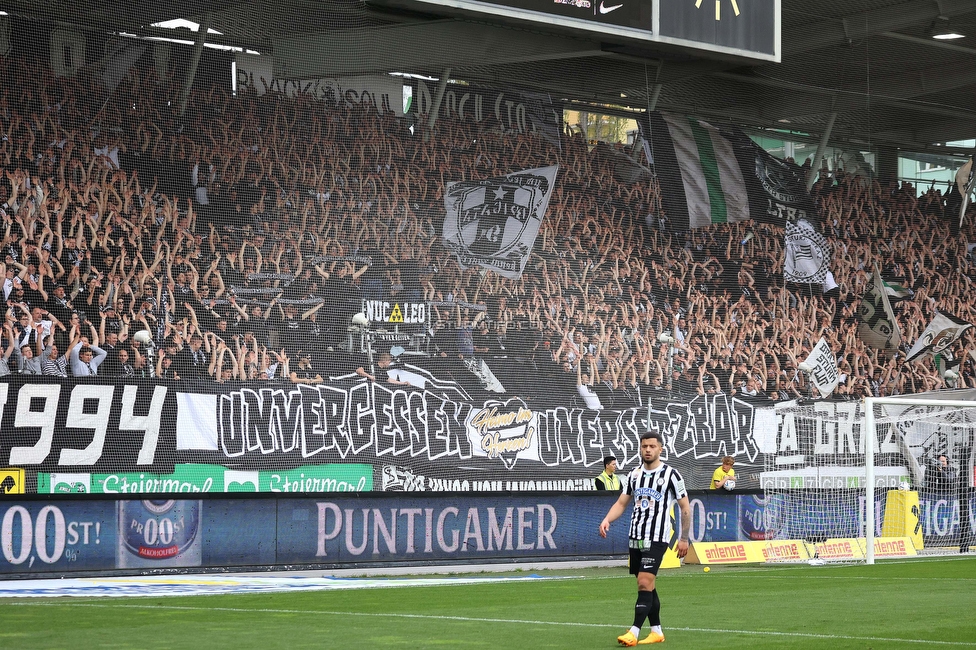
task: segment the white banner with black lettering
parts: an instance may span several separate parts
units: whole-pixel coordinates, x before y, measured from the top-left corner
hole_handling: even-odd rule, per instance
[[[815,385],[821,396],[828,397],[838,385],[840,380],[836,363],[836,359],[825,338],[821,337],[811,353],[804,362],[809,368],[810,381]]]

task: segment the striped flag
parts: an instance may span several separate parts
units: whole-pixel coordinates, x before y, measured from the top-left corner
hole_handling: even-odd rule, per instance
[[[735,223],[752,219],[782,224],[802,218],[815,222],[815,211],[805,187],[803,169],[772,157],[740,130],[727,126],[719,127],[691,117],[654,112],[646,114],[640,120],[649,161],[653,164],[662,189],[662,199],[665,215],[675,230],[686,230],[721,223]]]
[[[906,299],[912,296],[912,291],[908,288],[895,282],[889,282],[882,279],[881,282],[887,297],[894,302]]]

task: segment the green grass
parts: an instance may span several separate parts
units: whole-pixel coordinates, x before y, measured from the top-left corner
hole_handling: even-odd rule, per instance
[[[0,602],[0,648],[338,648],[614,648],[616,638],[632,621],[635,581],[620,568],[539,573],[579,578],[470,586],[420,587],[259,595],[105,599],[19,599]],[[976,647],[976,558],[850,566],[745,568],[717,567],[706,574],[698,566],[666,571],[659,577],[667,648],[880,648]]]

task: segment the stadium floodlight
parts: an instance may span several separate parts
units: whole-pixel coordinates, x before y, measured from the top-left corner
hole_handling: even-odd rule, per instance
[[[938,40],[952,40],[965,38],[965,35],[951,29],[948,16],[938,16],[930,27],[929,31],[932,38]]]

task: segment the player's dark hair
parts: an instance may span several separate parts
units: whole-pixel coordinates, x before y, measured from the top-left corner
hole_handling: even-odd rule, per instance
[[[604,467],[605,467],[611,463],[617,461],[617,460],[614,456],[610,455],[611,456],[607,456],[603,459],[603,463]]]
[[[664,446],[664,437],[660,432],[656,431],[647,431],[641,435],[640,441],[642,442],[647,439],[653,439],[657,440],[662,447]]]

